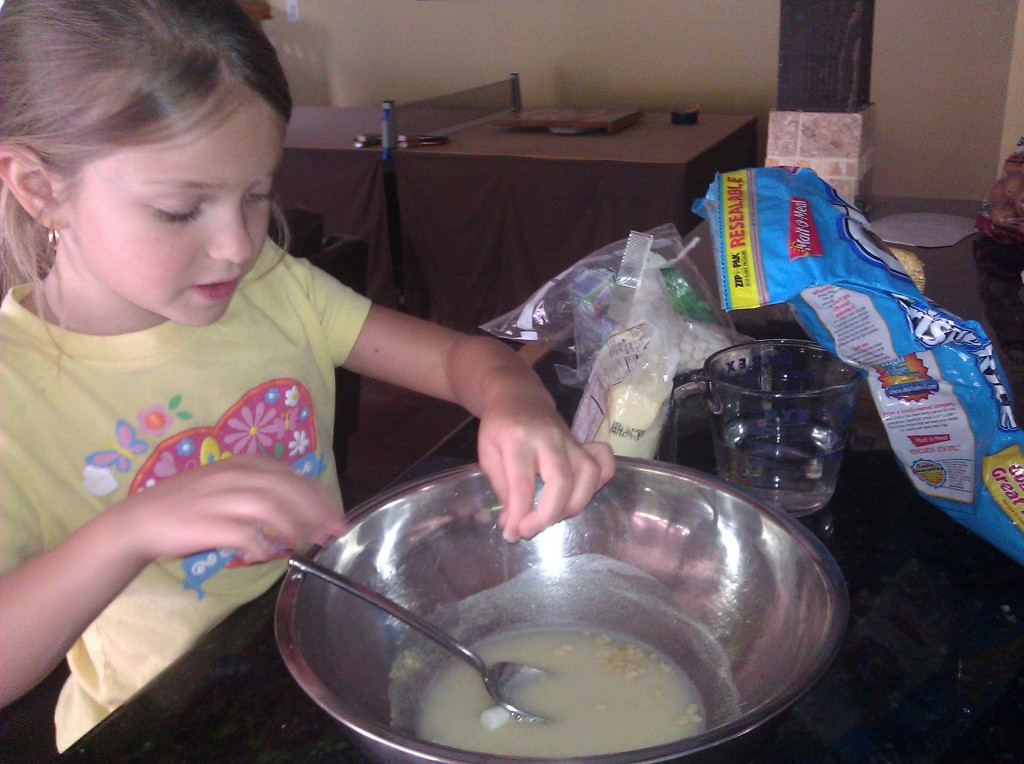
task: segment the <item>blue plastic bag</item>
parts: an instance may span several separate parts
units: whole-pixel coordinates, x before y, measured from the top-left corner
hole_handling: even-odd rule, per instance
[[[1024,438],[1015,420],[1009,386],[989,339],[976,322],[961,319],[925,298],[896,258],[872,232],[865,217],[809,169],[771,167],[719,174],[703,199],[696,200],[693,211],[710,221],[723,308],[730,310],[789,302],[805,332],[841,359],[864,370],[873,400],[894,452],[916,490],[950,516],[1015,559],[1024,564]]]

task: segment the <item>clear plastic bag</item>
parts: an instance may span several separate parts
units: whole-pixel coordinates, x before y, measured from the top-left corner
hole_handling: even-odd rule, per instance
[[[582,348],[577,330],[577,354],[581,365],[589,361],[586,387],[572,425],[573,434],[582,441],[608,442],[616,455],[652,459],[657,452],[670,406],[674,379],[679,373],[699,367],[710,353],[739,341],[741,336],[724,326],[688,319],[676,311],[679,300],[678,283],[664,277],[667,271],[675,272],[662,256],[652,251],[653,236],[634,232],[630,235],[605,315],[612,325],[610,331],[595,348]]]
[[[629,237],[597,249],[546,283],[518,308],[481,326],[486,331],[498,337],[524,342],[543,341],[565,351],[576,351],[576,368],[558,367],[559,378],[564,384],[581,387],[588,382],[595,356],[612,334],[628,327],[611,315],[616,285],[630,276],[623,273],[623,257]],[[670,329],[681,345],[680,362],[688,364],[681,371],[697,368],[709,352],[738,340],[729,315],[719,307],[719,302],[688,255],[697,240],[686,245],[674,224],[666,224],[645,232],[652,240],[646,265],[657,264],[670,307],[663,316],[674,325]],[[696,355],[704,352],[697,363]]]
[[[1024,245],[1024,137],[1021,137],[1014,150],[1005,160],[1001,174],[985,199],[976,217],[976,228],[982,233],[1000,242],[1020,245]]]

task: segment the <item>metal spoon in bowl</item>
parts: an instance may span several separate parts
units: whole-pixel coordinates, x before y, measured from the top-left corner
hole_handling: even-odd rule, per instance
[[[550,720],[518,708],[509,699],[515,687],[549,673],[542,669],[514,662],[499,662],[488,666],[479,655],[428,621],[386,597],[345,575],[324,566],[303,555],[292,553],[289,559],[290,565],[306,573],[313,575],[365,600],[411,626],[432,639],[457,657],[469,663],[481,677],[488,692],[499,705],[509,712],[513,719],[524,722],[545,722]]]

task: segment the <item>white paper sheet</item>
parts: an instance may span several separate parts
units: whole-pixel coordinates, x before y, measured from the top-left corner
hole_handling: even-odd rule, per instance
[[[870,223],[871,229],[884,241],[890,244],[923,247],[943,247],[952,246],[976,231],[974,219],[946,214],[926,213],[907,213],[891,215]]]

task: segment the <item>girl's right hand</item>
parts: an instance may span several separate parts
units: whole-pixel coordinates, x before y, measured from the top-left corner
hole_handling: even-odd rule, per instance
[[[212,549],[237,549],[246,561],[257,562],[277,556],[274,542],[292,548],[305,541],[323,545],[344,532],[346,526],[342,509],[318,482],[293,474],[287,465],[263,457],[236,456],[165,479],[109,507],[53,547],[0,576],[0,666],[0,707],[23,695],[51,671],[83,631],[146,565],[160,558],[181,557]]]
[[[117,512],[143,564],[165,557],[183,557],[209,549],[236,549],[246,562],[260,562],[278,556],[282,548],[293,549],[305,542],[324,545],[344,532],[346,525],[342,508],[319,482],[297,475],[284,463],[257,456],[235,456],[181,473],[132,495],[107,510]]]

